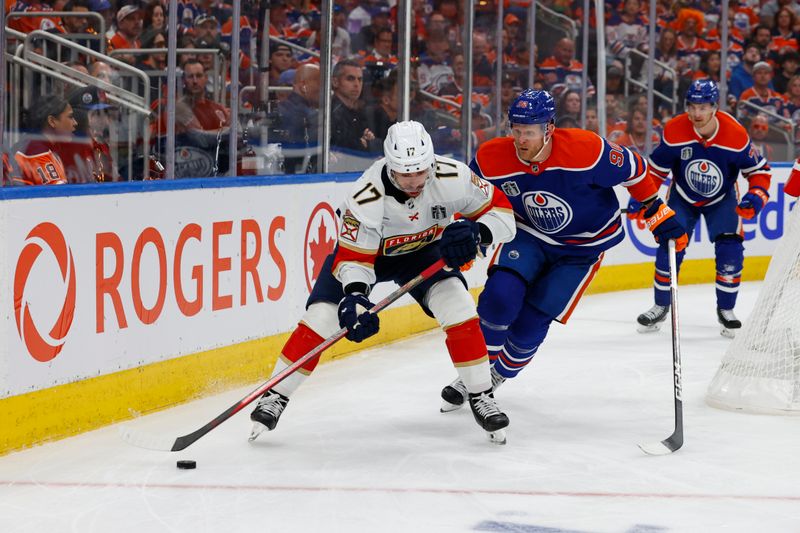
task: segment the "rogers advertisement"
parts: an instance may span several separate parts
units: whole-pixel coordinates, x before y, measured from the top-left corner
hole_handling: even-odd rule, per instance
[[[262,186],[257,184],[216,188],[210,179],[194,188],[113,194],[0,199],[0,392],[1,398],[289,331],[301,317],[308,294],[325,258],[333,248],[338,232],[335,210],[352,185],[345,181]],[[792,203],[781,193],[789,168],[776,168],[770,203],[756,221],[744,225],[747,254],[770,256]],[[609,253],[604,265],[652,262],[653,243],[648,231],[626,220],[627,239]],[[687,259],[713,257],[713,248],[701,226],[691,243]],[[467,274],[471,287],[483,284],[486,263],[483,259]],[[394,287],[385,283],[373,293],[375,301],[387,295]],[[413,302],[407,295],[398,304]]]

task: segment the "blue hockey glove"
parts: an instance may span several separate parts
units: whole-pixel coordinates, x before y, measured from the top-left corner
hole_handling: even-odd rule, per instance
[[[443,232],[440,241],[440,253],[446,265],[453,269],[459,268],[468,263],[476,258],[478,251],[478,245],[480,241],[480,231],[478,223],[472,221],[468,219],[459,219],[448,225]]]
[[[359,293],[353,293],[345,296],[340,302],[338,308],[339,325],[343,328],[347,328],[346,338],[354,342],[360,342],[378,333],[380,325],[379,324],[379,315],[367,312],[375,305],[363,294]]]
[[[688,237],[685,229],[675,216],[675,212],[669,207],[658,197],[644,212],[643,216],[648,229],[652,232],[657,242],[664,243],[671,239],[676,240],[676,253],[684,250],[688,244]]]
[[[767,191],[760,187],[751,187],[745,195],[743,196],[741,201],[736,208],[737,214],[743,218],[748,220],[756,217],[767,202],[769,197]]]

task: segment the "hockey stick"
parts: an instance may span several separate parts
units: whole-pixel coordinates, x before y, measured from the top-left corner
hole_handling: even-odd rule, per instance
[[[677,266],[675,240],[669,240],[670,290],[671,303],[672,345],[674,382],[674,393],[675,427],[672,435],[663,441],[644,444],[639,444],[640,449],[650,455],[665,455],[676,451],[682,447],[684,438],[683,433],[682,392],[681,364],[680,347],[679,322],[677,290]]]
[[[181,451],[195,442],[258,398],[265,392],[282,381],[309,361],[319,356],[323,351],[343,338],[347,332],[347,328],[342,328],[326,339],[315,348],[279,373],[274,376],[205,425],[191,433],[175,438],[152,435],[141,433],[129,427],[123,426],[119,429],[121,437],[125,442],[138,447],[161,451]],[[374,305],[370,312],[377,313],[390,305],[422,282],[430,278],[444,267],[444,261],[440,259],[386,297]]]

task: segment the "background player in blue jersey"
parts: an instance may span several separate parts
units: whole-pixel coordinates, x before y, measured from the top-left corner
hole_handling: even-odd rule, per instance
[[[512,136],[494,139],[482,145],[470,165],[475,173],[503,191],[513,207],[517,228],[516,238],[499,247],[492,260],[487,281],[479,300],[478,313],[492,364],[493,387],[517,374],[532,358],[543,341],[553,320],[565,324],[599,267],[604,251],[620,242],[624,237],[619,201],[613,189],[615,185],[625,186],[633,197],[645,204],[648,226],[660,242],[675,239],[679,250],[686,246],[687,235],[671,209],[657,197],[657,182],[650,176],[645,160],[630,150],[610,142],[589,131],[554,127],[555,105],[549,92],[527,89],[513,101],[508,112]],[[442,390],[443,411],[455,410],[467,400],[467,390],[458,378]]]
[[[668,204],[688,231],[692,231],[701,216],[705,219],[710,238],[715,244],[717,315],[724,335],[732,337],[741,324],[733,312],[740,282],[744,256],[742,220],[756,217],[767,201],[771,176],[768,162],[752,147],[746,129],[728,114],[718,110],[719,91],[714,81],[702,80],[693,82],[686,94],[686,112],[673,118],[665,127],[663,141],[651,154],[650,163],[653,174],[663,180],[672,172],[672,180],[668,196]],[[654,277],[655,305],[637,318],[641,332],[657,330],[669,311],[669,265],[667,249],[662,243],[657,252]],[[749,190],[740,200],[736,182],[740,171],[749,182]],[[685,253],[678,253],[677,258],[678,271]]]

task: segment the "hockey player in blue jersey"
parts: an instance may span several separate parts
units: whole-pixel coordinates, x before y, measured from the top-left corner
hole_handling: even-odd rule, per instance
[[[697,80],[691,85],[686,94],[686,112],[677,116],[666,124],[662,143],[651,153],[650,166],[654,175],[664,181],[671,172],[672,179],[667,202],[686,229],[691,232],[701,216],[705,219],[710,238],[715,244],[717,316],[723,335],[732,337],[741,324],[733,312],[740,282],[744,256],[742,220],[756,217],[767,201],[771,177],[769,164],[751,145],[746,129],[730,115],[718,110],[719,91],[715,82],[710,80]],[[639,332],[656,331],[670,309],[668,249],[662,244],[657,251],[654,276],[655,306],[638,316]],[[736,182],[740,171],[749,183],[749,189],[740,200]],[[685,253],[678,253],[677,258],[678,271]]]
[[[528,364],[545,338],[552,321],[565,324],[599,267],[605,251],[620,242],[624,237],[620,206],[613,187],[620,184],[646,206],[647,223],[659,243],[674,239],[679,250],[687,244],[686,232],[669,207],[657,197],[657,183],[650,175],[645,160],[637,154],[584,130],[555,128],[555,103],[549,92],[527,89],[517,96],[508,111],[512,137],[496,138],[482,145],[470,165],[475,173],[503,191],[512,203],[517,226],[516,238],[499,247],[492,259],[486,284],[479,298],[478,313],[492,364],[493,387],[514,376]],[[458,379],[442,390],[443,412],[458,408],[466,402],[467,392],[462,381]]]

